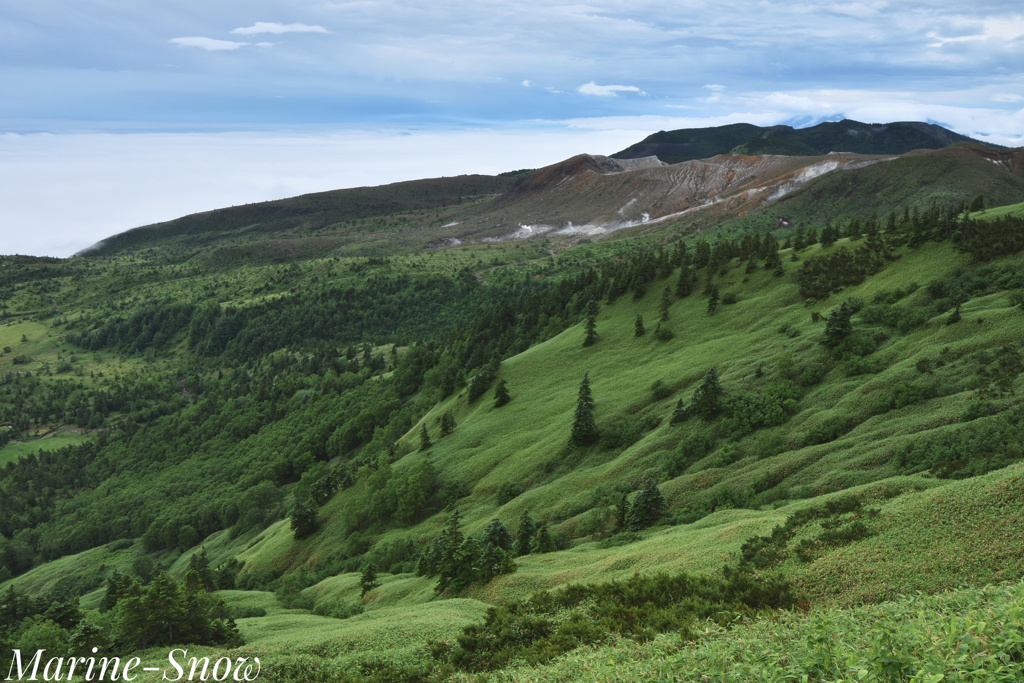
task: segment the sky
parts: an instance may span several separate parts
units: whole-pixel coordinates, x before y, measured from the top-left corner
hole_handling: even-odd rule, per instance
[[[5,0],[0,6],[0,252],[66,256],[116,232],[194,212],[315,191],[466,173],[490,173],[543,166],[578,153],[611,154],[659,130],[735,123],[807,125],[846,118],[870,123],[922,119],[998,145],[1024,146],[1024,9],[1020,2],[927,0],[860,2],[683,1],[599,0],[591,2],[300,0]]]

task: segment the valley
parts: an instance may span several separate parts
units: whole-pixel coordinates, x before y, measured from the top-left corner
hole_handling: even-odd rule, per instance
[[[942,146],[893,152],[887,147],[797,156],[817,138],[736,128],[700,138],[731,146],[706,157],[580,155],[526,174],[446,178],[330,192],[200,214],[115,235],[70,259],[0,256],[0,667],[14,647],[138,652],[144,665],[165,666],[169,647],[188,642],[189,656],[260,657],[266,681],[941,680],[1020,680],[1024,561],[1024,359],[1024,153],[951,138],[920,123]],[[629,149],[696,137],[678,130]]]

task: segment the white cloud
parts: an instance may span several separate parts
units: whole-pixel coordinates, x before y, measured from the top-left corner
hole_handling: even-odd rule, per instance
[[[200,48],[209,51],[215,51],[236,50],[245,45],[249,45],[249,43],[219,40],[206,37],[183,37],[171,39],[169,42],[183,46]]]
[[[827,8],[834,12],[858,18],[869,18],[877,16],[880,10],[885,8],[888,4],[887,2],[877,2],[867,5],[861,2],[854,2],[843,4],[833,4]]]
[[[582,94],[606,97],[616,97],[618,92],[636,92],[644,94],[637,86],[611,85],[598,85],[593,81],[579,87],[578,92]]]
[[[294,32],[317,33],[328,34],[332,33],[322,26],[314,25],[308,25],[300,23],[285,24],[262,22],[258,22],[250,27],[237,28],[231,31],[232,34],[247,35],[261,34],[265,33],[280,34]]]
[[[725,85],[713,84],[708,84],[702,87],[716,92],[721,91],[726,89]]]
[[[1018,102],[1024,100],[1024,96],[1018,94],[998,93],[991,96],[991,100],[996,102],[1009,103]]]
[[[263,48],[271,47],[275,45],[275,43],[269,42],[260,42],[255,44],[259,47],[265,47]]]
[[[353,130],[304,134],[258,133],[208,134],[0,134],[0,204],[3,208],[3,226],[0,253],[68,256],[100,240],[134,227],[208,210],[328,190],[469,173],[494,174],[512,169],[545,166],[581,153],[613,154],[653,131],[576,131],[557,121],[548,125],[528,125],[512,130],[433,131]]]
[[[531,87],[532,85],[532,83],[528,80],[524,80],[523,79],[522,84],[524,87]]]

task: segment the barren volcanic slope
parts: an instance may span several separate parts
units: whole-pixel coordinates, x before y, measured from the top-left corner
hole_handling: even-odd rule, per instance
[[[721,154],[711,158],[667,165],[653,157],[619,160],[582,154],[519,179],[510,189],[460,227],[459,239],[524,239],[538,235],[597,236],[627,228],[680,219],[690,212],[710,209],[716,220],[746,215],[783,200],[773,213],[794,214],[803,219],[828,213],[834,218],[888,211],[915,204],[926,205],[934,200],[955,201],[985,194],[990,203],[1005,204],[1024,200],[1021,152],[994,150],[971,144],[942,150],[927,150],[900,156],[845,154],[803,156]],[[801,200],[787,201],[798,193]]]
[[[607,158],[582,155],[540,170],[520,180],[494,203],[496,207],[520,218],[522,222],[516,238],[545,233],[597,235],[642,224],[674,218],[686,212],[726,200],[743,203],[762,202],[780,196],[822,174],[841,168],[877,163],[878,159],[853,155],[822,157],[807,157],[720,155],[708,159],[667,166],[650,157],[643,166],[634,170],[614,166],[615,161]]]

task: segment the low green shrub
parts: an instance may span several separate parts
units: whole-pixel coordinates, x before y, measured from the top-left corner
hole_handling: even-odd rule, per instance
[[[934,436],[906,441],[898,449],[893,463],[900,473],[910,474],[928,470],[940,478],[960,479],[980,475],[1007,466],[1024,458],[1024,407],[1018,406],[1011,410],[994,416],[980,417],[954,430],[948,430]],[[992,406],[985,404],[977,404],[979,413],[988,412]]]
[[[364,613],[364,608],[362,604],[345,602],[338,598],[330,598],[316,602],[312,610],[315,615],[339,619],[346,619]]]
[[[484,623],[466,627],[454,646],[443,641],[430,644],[431,653],[439,665],[448,664],[463,672],[485,672],[503,668],[514,661],[537,666],[584,645],[604,642],[615,636],[624,636],[639,642],[650,641],[657,633],[686,629],[697,620],[709,619],[723,625],[731,623],[736,613],[747,614],[762,610],[790,609],[796,602],[788,582],[777,576],[753,576],[750,572],[726,569],[721,577],[658,574],[653,576],[635,575],[626,581],[587,585],[572,585],[556,590],[537,593],[527,600],[506,602],[488,610]]]
[[[834,440],[848,431],[848,425],[847,418],[837,416],[833,416],[825,419],[815,425],[804,434],[803,440],[806,445],[814,445],[826,443]]]
[[[497,501],[499,506],[504,505],[522,494],[524,491],[523,487],[518,483],[510,481],[506,481],[499,488],[497,494]]]

